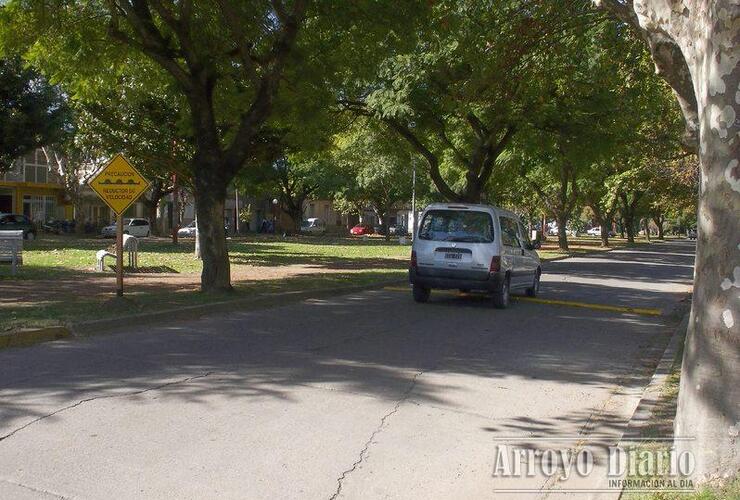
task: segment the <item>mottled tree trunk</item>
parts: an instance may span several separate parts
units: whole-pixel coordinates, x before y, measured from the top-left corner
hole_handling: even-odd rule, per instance
[[[697,1],[690,18],[694,26],[684,28],[680,44],[687,56],[697,97],[700,125],[700,145],[699,152],[702,178],[699,198],[697,250],[693,302],[684,355],[676,423],[676,435],[696,437],[695,441],[676,442],[678,451],[692,451],[697,461],[697,477],[701,479],[737,473],[740,468],[740,323],[740,169],[738,162],[740,155],[738,116],[740,112],[740,73],[738,44],[740,40],[740,4],[731,0]]]
[[[699,134],[698,149],[702,176],[699,196],[698,235],[692,306],[685,345],[674,435],[694,439],[675,441],[677,453],[690,452],[694,457],[696,465],[694,476],[699,481],[738,474],[740,468],[740,292],[740,164],[739,116],[740,112],[740,51],[740,4],[735,0],[642,0],[638,1],[596,0],[603,6],[634,26],[647,41],[659,72],[673,88],[684,112],[689,134],[698,127]]]

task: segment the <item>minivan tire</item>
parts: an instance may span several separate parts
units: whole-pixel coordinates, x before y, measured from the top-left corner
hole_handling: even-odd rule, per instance
[[[537,270],[534,277],[532,287],[526,289],[526,295],[529,297],[536,297],[539,290],[540,284],[540,279],[541,271]]]
[[[412,292],[414,301],[420,303],[424,303],[428,301],[431,293],[431,289],[414,284],[412,288]]]
[[[492,298],[494,307],[500,309],[504,309],[508,307],[510,303],[510,284],[508,276],[502,282],[501,287],[499,291],[494,292]]]

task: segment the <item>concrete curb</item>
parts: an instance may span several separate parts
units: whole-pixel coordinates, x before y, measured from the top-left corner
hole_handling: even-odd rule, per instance
[[[25,347],[39,343],[72,337],[72,333],[69,328],[62,326],[51,327],[32,329],[22,329],[0,334],[0,349],[15,347]]]
[[[661,390],[670,374],[675,362],[676,355],[680,348],[680,340],[685,338],[684,334],[688,326],[689,315],[687,311],[676,328],[653,374],[649,383],[643,392],[641,399],[630,420],[621,441],[627,441],[641,437],[640,433],[645,424],[649,422],[661,396]]]
[[[138,326],[180,322],[195,319],[208,314],[233,312],[275,307],[307,299],[317,299],[382,288],[386,286],[403,283],[405,279],[394,279],[374,282],[370,284],[331,288],[265,293],[242,298],[168,309],[154,312],[129,315],[120,317],[73,323],[68,326],[58,326],[34,329],[32,328],[22,329],[0,334],[0,349],[12,347],[25,347],[45,342],[74,337],[82,337],[112,332],[131,327],[133,323]]]
[[[627,424],[617,446],[624,447],[625,443],[633,442],[640,437],[641,431],[646,423],[650,421],[661,395],[661,390],[672,369],[675,362],[676,355],[680,348],[680,341],[685,339],[684,333],[687,329],[690,313],[686,312],[678,325],[675,329],[660,359],[648,384],[643,391],[640,401]],[[599,500],[619,500],[624,490],[615,490],[609,491],[606,487],[609,478],[605,478],[601,485],[604,492],[598,495]],[[618,479],[624,479],[623,475]]]

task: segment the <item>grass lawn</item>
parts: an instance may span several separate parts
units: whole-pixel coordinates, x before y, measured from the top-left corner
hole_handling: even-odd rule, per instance
[[[382,259],[408,259],[410,247],[376,238],[367,239],[292,237],[285,238],[253,237],[249,238],[231,238],[228,242],[232,265],[276,266],[292,264],[317,264],[329,262],[336,263],[344,260],[361,262]],[[76,275],[80,271],[94,272],[96,251],[114,246],[113,240],[53,236],[24,243],[24,264],[19,274],[13,277],[7,273],[0,274],[0,279],[46,279],[58,276]],[[181,239],[179,245],[173,245],[168,239],[150,238],[140,242],[139,265],[145,272],[200,273],[201,263],[194,255],[194,243],[192,239]]]
[[[122,305],[110,302],[114,291],[113,273],[109,271],[102,273],[94,272],[95,252],[112,246],[113,240],[67,236],[46,236],[24,244],[24,263],[17,276],[9,276],[8,266],[0,267],[0,331],[22,327],[43,326],[116,316],[247,297],[261,293],[368,284],[393,278],[404,279],[411,245],[400,245],[397,240],[386,241],[380,237],[361,238],[296,236],[286,237],[259,235],[228,239],[234,292],[227,294],[204,294],[197,291],[202,263],[194,257],[194,243],[192,239],[183,239],[175,246],[167,238],[147,238],[140,242],[139,269],[125,277],[125,294],[130,300]],[[557,250],[555,241],[551,238],[542,248],[539,255],[545,260],[603,250],[597,238],[571,238],[571,250],[566,253]],[[625,246],[626,242],[615,239],[614,246]]]

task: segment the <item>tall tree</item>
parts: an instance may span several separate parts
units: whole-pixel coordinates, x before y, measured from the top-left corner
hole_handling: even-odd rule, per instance
[[[6,14],[31,14],[40,28],[40,38],[56,43],[67,60],[81,53],[88,73],[110,71],[110,58],[105,57],[117,51],[146,57],[170,80],[178,98],[184,102],[192,138],[193,156],[191,164],[203,262],[201,285],[202,290],[231,290],[230,269],[223,222],[226,189],[240,170],[261,155],[267,123],[273,112],[285,68],[289,64],[306,11],[308,0],[256,0],[245,2],[218,0],[214,3],[170,0],[132,0],[53,2],[27,2],[17,0],[6,5]],[[121,45],[109,47],[111,40]],[[36,43],[31,50],[37,51],[40,45]]]
[[[675,434],[695,438],[676,442],[677,452],[692,452],[696,461],[696,475],[699,480],[736,474],[740,467],[740,455],[737,451],[738,427],[740,420],[740,312],[740,247],[736,236],[740,234],[740,152],[737,90],[740,84],[740,47],[740,5],[734,0],[699,0],[692,2],[680,0],[595,0],[596,5],[605,9],[634,29],[649,47],[658,73],[670,84],[681,107],[686,121],[685,144],[699,153],[702,180],[699,196],[698,236],[693,299],[682,368]]]
[[[543,75],[545,55],[572,36],[578,36],[583,27],[599,17],[587,9],[587,2],[528,2],[513,0],[498,2],[496,8],[474,0],[431,2],[409,20],[412,43],[402,47],[386,44],[378,49],[388,51],[373,75],[365,76],[361,84],[349,84],[341,103],[350,111],[372,117],[385,124],[389,131],[407,142],[428,167],[429,176],[442,197],[449,200],[479,202],[501,156],[511,142],[522,122],[527,116],[538,112],[541,95],[546,89],[535,84]]]
[[[390,239],[389,220],[391,211],[401,203],[408,204],[411,198],[411,156],[407,148],[400,145],[397,139],[389,137],[367,120],[359,120],[348,133],[344,134],[337,139],[338,149],[334,156],[341,165],[345,180],[349,178],[348,189],[336,193],[340,206],[366,207],[372,209],[386,238]]]
[[[52,85],[33,68],[25,67],[20,59],[15,56],[0,60],[0,173],[11,168],[15,160],[37,148],[60,141],[66,132],[67,122],[69,118],[68,108],[60,90]]]

